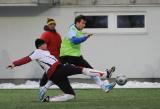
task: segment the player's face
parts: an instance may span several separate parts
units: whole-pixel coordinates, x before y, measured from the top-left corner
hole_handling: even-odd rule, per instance
[[[56,25],[55,23],[52,23],[48,25],[48,27],[50,30],[54,30]]]
[[[86,21],[82,19],[81,20],[81,21],[76,23],[76,27],[80,30],[82,30],[86,25]]]

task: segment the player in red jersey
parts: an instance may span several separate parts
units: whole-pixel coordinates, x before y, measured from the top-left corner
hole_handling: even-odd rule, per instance
[[[47,47],[51,55],[54,55],[59,61],[60,52],[61,42],[61,38],[60,34],[56,31],[55,26],[56,28],[56,23],[54,19],[48,18],[47,21],[47,25],[44,26],[44,31],[40,37],[40,39],[44,40],[47,45]],[[46,84],[48,80],[48,78],[45,72],[44,75],[43,75],[41,80],[40,81],[40,88]],[[48,85],[49,84],[51,84],[53,83],[49,81]]]

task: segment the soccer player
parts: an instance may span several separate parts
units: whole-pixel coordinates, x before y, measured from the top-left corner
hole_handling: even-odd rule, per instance
[[[85,60],[81,54],[81,44],[87,40],[91,36],[93,35],[91,34],[84,34],[82,31],[86,24],[86,21],[85,16],[81,15],[80,15],[76,17],[75,20],[74,24],[69,27],[68,35],[62,40],[61,48],[60,51],[61,61],[62,63],[66,63],[73,64],[79,66],[84,66],[88,68],[92,68],[92,66]]]
[[[71,25],[69,29],[68,34],[62,41],[60,52],[60,57],[61,63],[66,64],[64,63],[73,64],[77,66],[80,66],[88,68],[93,68],[83,57],[81,53],[81,44],[86,41],[86,40],[92,36],[92,34],[83,33],[82,31],[85,27],[86,25],[86,21],[87,23],[85,16],[81,15],[80,15],[76,17],[73,25]],[[107,70],[107,74],[108,72],[107,78],[110,78],[112,73],[113,72],[115,71],[115,67],[110,68],[112,69]],[[100,82],[99,77],[93,77],[93,81],[94,79],[96,83],[99,83]]]
[[[80,67],[73,66],[68,64],[69,65],[63,64],[61,64],[58,59],[57,59],[52,55],[50,53],[47,48],[47,44],[42,40],[40,39],[36,39],[35,44],[35,45],[37,49],[33,51],[30,55],[15,61],[7,67],[13,69],[14,67],[22,65],[30,62],[34,60],[36,60],[38,63],[46,73],[48,77],[49,81],[50,80],[60,88],[64,93],[63,95],[53,97],[49,98],[48,96],[42,99],[42,101],[53,101],[51,102],[60,101],[67,101],[72,99],[75,98],[75,93],[70,84],[69,79],[68,81],[68,76],[74,75],[77,74],[83,74],[89,76],[100,76],[98,77],[105,75],[106,73],[92,69]],[[117,84],[114,82],[112,83],[102,83],[102,87],[103,86],[105,91],[108,92],[113,89],[113,87]]]

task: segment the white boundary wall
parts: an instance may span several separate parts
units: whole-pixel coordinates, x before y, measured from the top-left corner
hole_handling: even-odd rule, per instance
[[[34,49],[34,41],[43,31],[43,27],[46,21],[46,17],[52,17],[56,19],[57,25],[57,31],[63,36],[65,36],[67,31],[68,26],[74,21],[75,14],[78,12],[114,12],[118,13],[125,12],[129,13],[132,12],[145,12],[146,16],[146,31],[142,34],[137,33],[135,34],[109,33],[97,34],[82,45],[82,53],[85,59],[89,61],[93,67],[100,70],[104,70],[107,66],[110,67],[113,65],[117,66],[116,74],[120,73],[124,73],[130,78],[160,78],[160,38],[159,34],[160,32],[159,27],[160,11],[160,7],[156,6],[141,6],[136,7],[130,6],[117,6],[87,7],[83,7],[74,6],[70,7],[58,7],[54,8],[38,7],[0,7],[0,78],[6,79],[11,78],[11,79],[18,78],[40,78],[43,72],[35,62],[25,65],[14,70],[7,70],[5,67],[13,60],[22,57],[31,53]],[[81,75],[77,77],[82,77]]]

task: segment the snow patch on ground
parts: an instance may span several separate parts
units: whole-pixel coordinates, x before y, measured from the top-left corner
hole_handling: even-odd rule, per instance
[[[26,81],[26,83],[22,84],[16,85],[12,83],[4,83],[0,84],[0,89],[38,89],[39,87],[39,82],[33,81]],[[115,88],[160,88],[160,83],[156,82],[152,83],[153,82],[144,82],[132,81],[128,81],[126,85],[122,86],[116,85]],[[81,83],[76,82],[71,84],[73,88],[82,89],[97,89],[100,87],[95,84]],[[55,85],[54,85],[50,88],[59,88]]]

